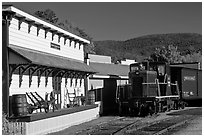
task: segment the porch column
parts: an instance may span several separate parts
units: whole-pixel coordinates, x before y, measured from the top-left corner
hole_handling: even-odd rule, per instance
[[[3,11],[2,14],[2,108],[4,113],[8,115],[9,113],[9,64],[8,59],[9,61],[8,53],[9,37],[9,28],[10,22],[15,13],[10,11]]]
[[[89,78],[88,77],[84,77],[84,88],[86,100],[86,105],[88,101],[88,90],[90,89],[89,86]],[[90,62],[89,63],[88,53],[85,53],[84,63],[85,62],[88,66]]]

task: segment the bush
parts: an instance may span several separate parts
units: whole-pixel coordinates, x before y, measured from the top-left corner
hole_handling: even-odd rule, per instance
[[[10,134],[9,131],[9,121],[7,119],[5,114],[3,112],[2,117],[2,134],[5,135],[9,135]]]
[[[6,116],[3,112],[2,117],[2,134],[5,135],[20,135],[25,134],[25,123],[21,122],[12,121],[12,122],[7,119],[7,114]]]

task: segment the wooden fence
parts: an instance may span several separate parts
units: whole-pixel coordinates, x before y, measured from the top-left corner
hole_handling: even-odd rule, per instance
[[[4,122],[3,125],[2,130],[2,134],[5,135],[25,135],[26,133],[26,123],[24,122]]]

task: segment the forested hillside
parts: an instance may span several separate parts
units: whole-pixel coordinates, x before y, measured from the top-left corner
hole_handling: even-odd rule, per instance
[[[202,58],[202,35],[194,33],[180,33],[164,34],[160,34],[148,35],[123,41],[116,41],[112,40],[102,41],[95,41],[87,34],[86,34],[84,30],[74,26],[71,22],[66,19],[62,22],[58,22],[58,18],[54,12],[49,9],[42,11],[35,11],[34,15],[39,17],[64,29],[79,36],[89,40],[92,42],[85,46],[84,49],[85,53],[88,53],[102,55],[107,55],[112,57],[112,62],[116,62],[125,58],[129,59],[133,59],[139,61],[149,58],[153,53],[156,58],[159,56],[165,56],[166,59],[174,58],[172,54],[177,54],[178,57],[176,57],[179,62],[197,61],[201,62]],[[170,50],[166,49],[170,45]],[[176,50],[171,53],[172,49]]]
[[[131,59],[135,59],[139,61],[145,58],[147,58],[154,52],[156,48],[164,46],[172,45],[178,47],[178,51],[180,52],[182,56],[184,56],[188,54],[192,54],[200,52],[201,54],[202,44],[202,35],[194,33],[172,33],[170,34],[159,34],[149,35],[131,39],[124,41],[115,41],[111,40],[103,41],[96,41],[94,42],[96,54],[113,56],[112,57],[114,62],[121,59],[126,58]]]

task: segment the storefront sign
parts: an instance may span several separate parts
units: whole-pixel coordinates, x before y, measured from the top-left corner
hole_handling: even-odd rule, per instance
[[[50,44],[52,49],[53,48],[59,50],[60,50],[60,45],[56,44],[51,42]]]

